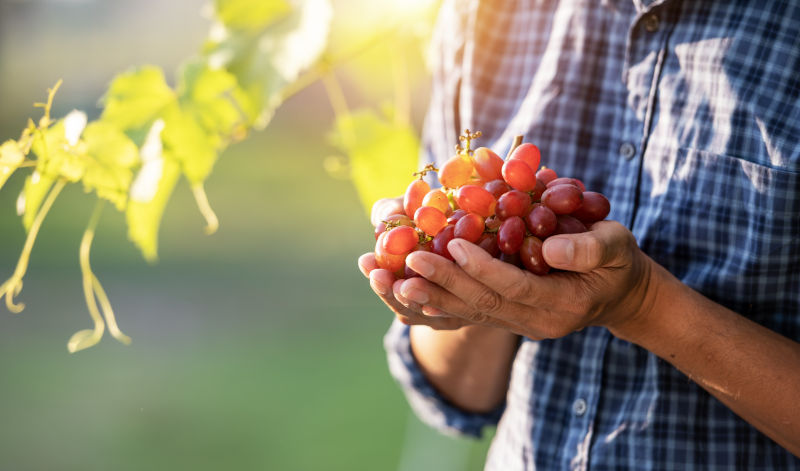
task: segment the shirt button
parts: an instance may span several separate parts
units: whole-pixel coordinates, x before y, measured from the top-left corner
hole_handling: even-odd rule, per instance
[[[645,29],[651,33],[658,31],[659,27],[659,20],[657,15],[653,14],[647,14],[643,19]]]
[[[575,415],[580,417],[581,416],[586,412],[587,408],[587,404],[585,400],[581,398],[575,400],[572,406],[573,411]]]
[[[626,159],[630,160],[636,154],[636,149],[634,145],[628,142],[625,142],[620,146],[619,151],[620,155]]]

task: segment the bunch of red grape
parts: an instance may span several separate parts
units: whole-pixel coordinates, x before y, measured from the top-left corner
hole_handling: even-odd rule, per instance
[[[376,239],[375,256],[378,266],[392,272],[400,279],[418,275],[404,264],[408,254],[417,250],[430,251],[452,260],[446,245],[454,238],[461,238],[478,245],[493,256],[539,275],[547,274],[550,269],[542,254],[543,241],[551,235],[586,232],[588,224],[602,220],[610,213],[609,199],[599,193],[586,190],[584,184],[576,178],[558,177],[554,169],[539,166],[541,157],[539,149],[531,143],[520,144],[520,136],[505,161],[489,148],[470,149],[470,142],[481,135],[467,130],[460,138],[465,147],[457,146],[457,153],[438,169],[431,165],[413,175],[420,177],[410,183],[404,195],[404,213],[389,215],[375,230]],[[437,172],[442,189],[433,189],[422,179],[429,170]]]

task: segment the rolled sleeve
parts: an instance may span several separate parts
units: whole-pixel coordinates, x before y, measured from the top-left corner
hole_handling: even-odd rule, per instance
[[[384,344],[387,354],[390,372],[401,387],[412,409],[421,420],[432,427],[448,435],[465,436],[480,438],[485,427],[496,425],[505,407],[505,403],[488,413],[474,413],[466,411],[451,404],[438,393],[425,377],[412,353],[409,333],[411,328],[395,320],[384,339]]]

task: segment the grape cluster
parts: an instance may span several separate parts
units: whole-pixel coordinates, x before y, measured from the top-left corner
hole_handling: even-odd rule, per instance
[[[540,151],[534,144],[524,143],[513,147],[505,161],[489,148],[470,149],[470,142],[481,135],[467,130],[460,139],[466,146],[457,146],[457,153],[437,169],[431,164],[413,175],[420,177],[410,183],[405,193],[403,203],[404,213],[390,215],[376,227],[375,259],[379,267],[391,271],[399,278],[418,276],[404,262],[408,254],[418,250],[429,251],[453,260],[446,245],[454,238],[461,238],[478,245],[493,256],[539,275],[546,275],[550,269],[542,254],[543,241],[552,235],[585,232],[589,224],[602,220],[609,214],[610,204],[605,195],[587,190],[579,179],[558,176],[553,169],[539,166],[541,158]],[[422,178],[430,171],[437,172],[442,189],[432,189]],[[515,143],[522,142],[519,136]]]

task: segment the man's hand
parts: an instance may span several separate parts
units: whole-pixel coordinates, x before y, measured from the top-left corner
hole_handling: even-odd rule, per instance
[[[494,258],[477,246],[456,238],[447,245],[456,264],[432,253],[419,251],[408,255],[407,265],[424,277],[393,282],[394,300],[387,293],[381,295],[385,302],[413,321],[426,323],[431,319],[419,316],[426,313],[443,313],[468,323],[498,327],[535,339],[561,337],[590,325],[603,325],[613,330],[634,325],[636,320],[650,309],[654,295],[648,290],[653,262],[639,250],[631,233],[620,224],[612,221],[602,221],[593,225],[588,233],[556,235],[544,241],[543,251],[546,261],[553,267],[564,271],[537,276]],[[373,283],[385,287],[389,280],[386,274],[375,274]]]

